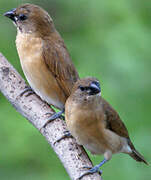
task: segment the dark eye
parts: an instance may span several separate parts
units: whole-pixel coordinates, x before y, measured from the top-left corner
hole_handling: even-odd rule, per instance
[[[82,91],[86,90],[85,89],[83,86],[79,86],[79,89]]]
[[[27,16],[23,14],[20,14],[19,16],[19,20],[23,21],[27,19]]]

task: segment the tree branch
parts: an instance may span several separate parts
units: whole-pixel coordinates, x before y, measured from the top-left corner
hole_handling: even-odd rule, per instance
[[[57,143],[53,143],[63,135],[63,132],[67,130],[66,126],[64,121],[60,119],[57,119],[48,124],[45,128],[42,128],[46,122],[48,118],[48,113],[52,114],[55,112],[44,102],[35,94],[33,94],[27,97],[24,95],[20,97],[20,93],[24,90],[26,86],[25,82],[14,68],[8,62],[4,56],[0,52],[0,90],[4,95],[16,109],[20,113],[34,125],[40,132],[46,139],[58,156],[72,180],[75,180],[86,171],[81,168],[84,166],[93,166],[88,156],[84,150],[81,146],[77,145],[74,138],[68,138],[64,139]],[[82,180],[101,180],[100,174],[96,173],[91,175],[87,175],[82,178]]]

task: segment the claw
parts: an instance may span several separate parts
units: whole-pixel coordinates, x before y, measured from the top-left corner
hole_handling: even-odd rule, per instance
[[[88,171],[83,174],[78,178],[79,180],[85,176],[85,175],[92,174],[98,172],[99,172],[100,176],[102,173],[102,171],[98,169],[103,165],[103,164],[107,162],[107,161],[105,158],[102,162],[101,160],[101,163],[97,165],[92,168],[93,167],[82,167],[85,168],[90,169]]]
[[[65,116],[61,115],[60,118],[63,120],[65,120]]]
[[[47,121],[42,128],[44,128],[52,121],[63,116],[62,115],[64,112],[64,108],[62,111],[55,113],[49,117]],[[49,114],[48,112],[47,114]]]
[[[85,166],[83,167],[81,168],[83,169],[92,169],[94,167]]]
[[[71,133],[69,131],[65,131],[63,136],[56,141],[55,140],[54,145],[58,142],[62,140],[63,139],[72,137]]]
[[[24,90],[20,93],[20,96],[23,96],[27,91],[28,93],[27,92],[26,97],[32,94],[34,94],[34,92],[31,87],[27,86],[26,86]]]
[[[62,115],[64,112],[64,110],[61,111],[54,114],[50,117],[49,118],[48,120],[51,121],[56,119],[62,117]]]

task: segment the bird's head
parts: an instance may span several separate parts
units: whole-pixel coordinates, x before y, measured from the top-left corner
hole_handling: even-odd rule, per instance
[[[3,14],[5,16],[11,19],[17,27],[17,28],[20,32],[27,33],[36,33],[40,35],[49,35],[49,33],[54,32],[55,28],[53,22],[53,21],[47,12],[40,7],[36,5],[30,4],[26,4],[22,5],[17,8],[11,10]]]
[[[91,77],[86,77],[88,78],[81,79],[76,82],[74,86],[72,92],[72,96],[74,93],[75,97],[79,97],[79,99],[93,99],[94,97],[101,96],[101,89],[99,81],[95,78]]]

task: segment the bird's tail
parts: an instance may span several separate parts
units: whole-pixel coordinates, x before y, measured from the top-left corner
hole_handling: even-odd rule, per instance
[[[149,165],[145,159],[136,149],[132,149],[132,154],[131,152],[130,156],[137,161],[142,162],[148,165]]]

